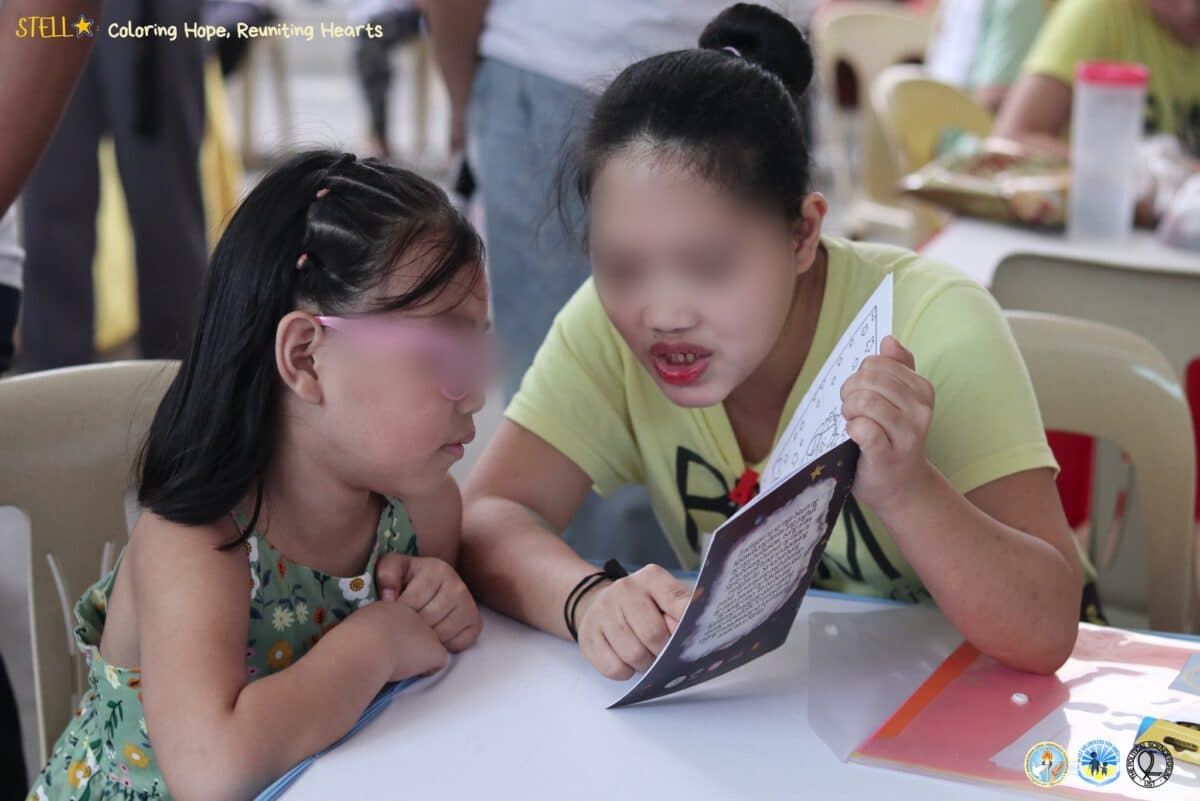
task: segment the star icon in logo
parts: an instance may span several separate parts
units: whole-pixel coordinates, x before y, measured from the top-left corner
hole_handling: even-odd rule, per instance
[[[823,474],[823,465],[818,465],[810,474],[810,479],[815,480]]]
[[[78,20],[72,26],[75,31],[76,38],[81,38],[86,36],[88,38],[94,38],[93,26],[95,21],[81,14]]]

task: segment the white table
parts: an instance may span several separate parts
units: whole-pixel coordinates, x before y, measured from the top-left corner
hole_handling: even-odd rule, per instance
[[[1062,232],[1034,230],[969,218],[956,218],[920,248],[922,254],[950,264],[985,286],[990,286],[995,269],[1006,257],[1014,255],[1029,255],[1065,258],[1138,270],[1153,269],[1158,271],[1189,274],[1200,277],[1200,254],[1165,246],[1156,240],[1151,232],[1136,229],[1129,238],[1116,241],[1070,240]]]
[[[335,751],[319,759],[284,795],[284,801],[387,798],[410,799],[568,799],[572,801],[679,798],[687,801],[910,798],[924,801],[1023,798],[1024,794],[841,762],[809,726],[807,712],[809,617],[813,612],[876,611],[881,605],[810,592],[786,646],[740,669],[671,699],[622,710],[605,710],[625,686],[602,678],[584,662],[576,647],[485,610],[484,631],[476,647],[457,657],[447,674],[431,688],[398,696],[379,718]]]

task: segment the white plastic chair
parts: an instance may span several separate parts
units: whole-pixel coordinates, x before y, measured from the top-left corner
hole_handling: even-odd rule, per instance
[[[887,163],[878,166],[881,180],[894,187],[902,177],[932,161],[940,138],[946,130],[955,129],[983,138],[990,134],[993,124],[992,114],[962,90],[933,79],[919,65],[899,64],[885,68],[871,86],[871,105],[888,151]],[[910,209],[914,215],[909,243],[914,244],[925,240],[949,221],[951,215],[931,205],[897,197],[893,199],[897,205]]]
[[[946,130],[953,128],[984,138],[990,134],[994,120],[989,110],[960,89],[932,78],[919,65],[899,64],[887,68],[877,77],[871,87],[871,101],[889,150],[890,161],[898,178],[933,161],[939,139]]]
[[[1196,547],[1192,515],[1195,497],[1196,456],[1189,408],[1175,371],[1160,351],[1141,336],[1111,325],[1069,317],[1012,310],[1005,313],[1030,375],[1046,428],[1083,434],[1110,441],[1129,454],[1140,495],[1145,547],[1144,588],[1150,627],[1160,631],[1193,632],[1195,596],[1193,566]],[[1101,577],[1100,592],[1103,600],[1113,590]]]
[[[910,210],[895,204],[895,181],[886,144],[869,100],[870,87],[885,68],[909,59],[922,59],[932,30],[930,17],[888,3],[868,2],[846,2],[832,5],[814,19],[813,40],[819,78],[826,96],[830,100],[824,137],[832,154],[835,188],[840,198],[854,199],[847,213],[848,230],[856,231],[864,226],[879,225],[907,233],[914,222]],[[862,182],[852,181],[846,134],[849,119],[836,103],[836,64],[840,61],[848,63],[859,85],[860,109],[858,145]]]
[[[31,535],[28,582],[41,764],[70,718],[85,685],[85,667],[75,646],[73,605],[78,597],[107,571],[127,536],[124,498],[132,483],[132,466],[154,413],[178,366],[175,362],[143,361],[110,363],[24,375],[0,381],[0,505],[19,507],[29,519]]]
[[[1003,259],[996,268],[990,288],[1002,307],[1067,315],[1115,325],[1139,335],[1154,345],[1165,357],[1172,370],[1172,380],[1180,383],[1188,364],[1200,355],[1200,276],[1193,272],[1182,272],[1148,265],[1139,267],[1098,264],[1067,258],[1016,252]],[[1102,577],[1109,580],[1108,600],[1116,607],[1136,608],[1144,603],[1144,596],[1137,592],[1139,573],[1135,566],[1141,519],[1126,519],[1122,529],[1113,530],[1106,541],[1097,544],[1110,556],[1120,547],[1125,557],[1115,561],[1110,570],[1098,559]],[[1101,514],[1093,516],[1098,521],[1106,517],[1123,485],[1125,470],[1118,456],[1102,443],[1098,443],[1093,492]],[[1138,499],[1143,508],[1149,503],[1143,494]],[[1200,603],[1195,612],[1200,620]],[[1200,562],[1195,569],[1200,576]]]

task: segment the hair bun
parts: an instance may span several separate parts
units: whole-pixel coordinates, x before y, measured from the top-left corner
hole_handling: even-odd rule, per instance
[[[787,18],[764,6],[748,3],[738,3],[722,11],[706,26],[699,39],[699,47],[706,49],[720,50],[730,47],[736,49],[742,57],[778,77],[794,98],[798,98],[807,88],[812,78],[814,69],[812,51],[803,33]]]

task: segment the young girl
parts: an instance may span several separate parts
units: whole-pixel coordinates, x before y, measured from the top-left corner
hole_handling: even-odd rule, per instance
[[[813,378],[856,311],[889,272],[895,277],[895,339],[887,338],[841,390],[847,431],[862,451],[852,500],[835,530],[814,584],[841,591],[909,600],[933,599],[972,644],[1009,665],[1038,672],[1054,671],[1074,647],[1083,571],[1054,487],[1055,470],[1026,370],[998,306],[983,289],[954,270],[897,248],[848,242],[821,234],[827,203],[809,188],[809,157],[796,101],[811,80],[812,59],[806,40],[788,20],[762,7],[739,3],[719,15],[700,36],[700,48],[653,57],[625,69],[599,98],[574,160],[577,190],[588,209],[588,240],[593,276],[562,310],[465,490],[463,573],[486,603],[561,637],[575,624],[584,656],[607,677],[624,678],[650,665],[688,601],[688,591],[658,566],[593,586],[571,614],[564,600],[592,568],[557,538],[592,485],[603,494],[630,482],[648,486],[657,517],[684,567],[697,566],[701,533],[713,531],[736,509],[728,494],[748,468],[759,472]]]
[[[116,568],[77,603],[78,642],[90,660],[89,691],[32,788],[33,799],[245,798],[347,732],[383,684],[432,671],[475,640],[481,626],[478,611],[451,565],[457,557],[461,503],[449,470],[473,436],[472,415],[482,406],[487,299],[478,236],[439,189],[415,174],[351,155],[316,150],[292,158],[266,176],[237,210],[213,254],[201,318],[192,346],[155,416],[142,456],[139,498],[145,509]]]

